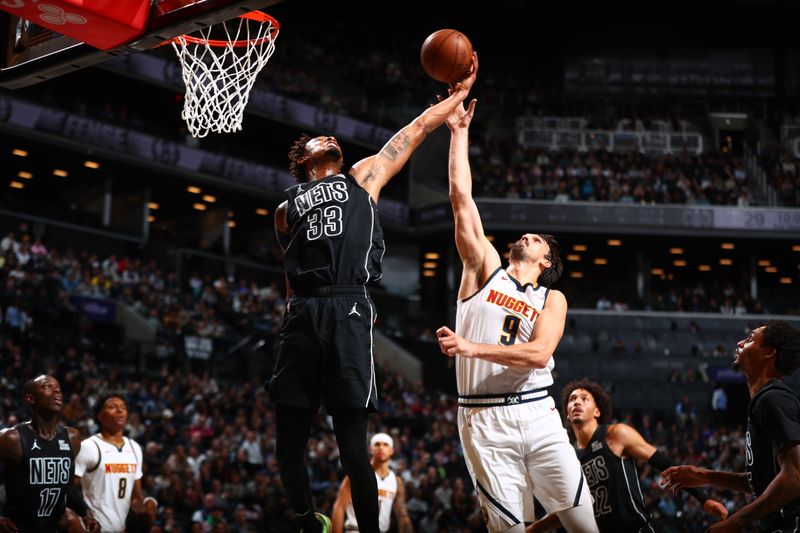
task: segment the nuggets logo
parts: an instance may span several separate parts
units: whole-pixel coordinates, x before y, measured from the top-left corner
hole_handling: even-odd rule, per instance
[[[495,290],[490,290],[486,300],[487,302],[495,304],[517,314],[521,315],[530,320],[534,321],[539,312],[533,307],[527,303]]]

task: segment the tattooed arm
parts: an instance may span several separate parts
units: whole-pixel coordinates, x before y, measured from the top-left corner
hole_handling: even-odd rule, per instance
[[[477,55],[473,53],[473,60],[470,72],[466,78],[454,86],[449,97],[430,107],[409,124],[395,134],[377,154],[366,158],[360,161],[353,166],[350,172],[377,203],[381,189],[387,184],[390,179],[400,171],[414,151],[429,133],[444,123],[447,118],[456,107],[464,101],[475,81],[478,66]]]

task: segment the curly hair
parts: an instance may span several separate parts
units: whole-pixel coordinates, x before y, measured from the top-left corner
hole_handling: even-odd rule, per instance
[[[563,266],[560,254],[560,247],[554,235],[546,234],[538,234],[549,246],[549,252],[544,258],[551,262],[550,267],[542,271],[538,279],[538,283],[549,288],[558,281],[563,272]]]
[[[770,321],[763,325],[764,329],[761,343],[762,347],[775,348],[775,364],[776,370],[780,376],[785,376],[790,375],[795,372],[800,365],[800,331],[785,321],[776,320]]]
[[[312,138],[312,137],[304,133],[296,140],[293,143],[288,154],[289,164],[289,171],[296,179],[300,183],[307,181],[306,173],[303,165],[299,161],[305,156],[306,150],[306,145]]]
[[[591,394],[600,412],[600,416],[598,420],[599,424],[605,424],[611,421],[613,410],[613,403],[611,398],[599,384],[583,377],[582,379],[573,381],[567,384],[562,390],[561,400],[562,402],[562,410],[565,417],[567,416],[567,409],[570,395],[577,389],[581,389],[585,390]]]
[[[109,391],[100,395],[97,399],[93,407],[93,419],[97,420],[99,415],[105,407],[105,405],[109,400],[113,398],[117,398],[121,399],[127,408],[127,403],[124,394],[120,392]]]

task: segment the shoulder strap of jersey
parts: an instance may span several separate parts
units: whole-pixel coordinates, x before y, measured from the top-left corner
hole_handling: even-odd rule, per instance
[[[133,453],[136,458],[137,465],[142,466],[143,464],[143,459],[139,454],[137,451],[137,447],[135,441],[134,441],[128,437],[124,437],[122,438],[127,439],[127,441]]]
[[[97,463],[93,466],[91,468],[87,468],[86,471],[88,473],[95,472],[100,465],[102,461],[102,454],[101,449],[97,441],[97,436],[95,435],[89,439],[97,450]]]
[[[604,446],[607,445],[606,438],[607,434],[608,424],[599,424],[596,430],[592,440],[600,441]]]
[[[18,433],[20,441],[21,448],[23,455],[32,447],[33,432],[29,425],[29,421],[19,423],[14,426]]]

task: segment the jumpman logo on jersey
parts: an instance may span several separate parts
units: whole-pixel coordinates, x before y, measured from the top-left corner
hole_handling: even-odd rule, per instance
[[[36,439],[35,438],[31,449],[31,451],[39,449],[37,450],[42,450],[39,446]]]
[[[356,315],[361,318],[361,314],[357,311],[356,305],[357,307],[357,303],[354,303],[354,304],[348,315],[349,316]]]

